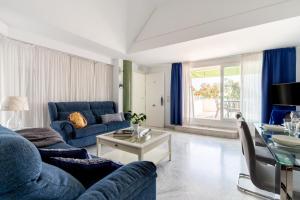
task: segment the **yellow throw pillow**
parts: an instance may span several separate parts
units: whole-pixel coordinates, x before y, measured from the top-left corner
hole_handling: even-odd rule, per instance
[[[68,119],[75,127],[76,128],[78,129],[83,128],[87,126],[87,122],[86,118],[80,113],[78,112],[75,112],[71,113],[68,117]]]

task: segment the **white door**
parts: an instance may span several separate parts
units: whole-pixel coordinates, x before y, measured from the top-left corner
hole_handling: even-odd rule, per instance
[[[146,77],[146,112],[147,118],[146,123],[148,126],[159,127],[164,127],[164,106],[165,102],[164,97],[164,74],[163,72],[161,73],[155,73],[147,74]]]

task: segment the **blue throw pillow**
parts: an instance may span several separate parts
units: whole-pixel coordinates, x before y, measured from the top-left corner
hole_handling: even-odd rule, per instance
[[[89,159],[90,157],[86,149],[80,149],[76,148],[70,149],[45,149],[41,148],[40,147],[39,152],[43,161],[47,163],[49,163],[49,158],[52,157],[59,157],[68,158],[85,159]]]
[[[73,176],[83,184],[86,189],[103,178],[107,175],[111,173],[115,170],[122,166],[122,165],[109,160],[99,158],[93,159],[78,159],[68,158],[56,157],[53,157],[49,158],[49,163],[58,167],[64,170],[69,173]]]
[[[93,111],[88,110],[86,111],[80,111],[80,113],[82,113],[85,117],[87,120],[88,125],[96,124],[96,119],[92,112]]]

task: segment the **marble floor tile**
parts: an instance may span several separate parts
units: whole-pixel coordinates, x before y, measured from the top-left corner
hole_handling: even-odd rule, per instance
[[[241,172],[247,172],[244,158],[241,153],[241,149],[239,140],[217,138],[197,135],[177,132],[172,132],[173,137],[172,144],[172,152],[173,157],[171,162],[164,160],[157,165],[157,171],[158,175],[157,182],[157,199],[160,200],[201,200],[216,200],[220,199],[225,200],[245,200],[256,199],[253,197],[245,194],[238,191],[236,186],[238,174]],[[96,146],[88,147],[88,152],[95,153],[96,151]],[[246,182],[245,184],[251,187],[251,183]],[[109,149],[104,149],[104,151],[109,151]]]

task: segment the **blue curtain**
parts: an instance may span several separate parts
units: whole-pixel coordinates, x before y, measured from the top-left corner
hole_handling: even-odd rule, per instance
[[[171,77],[171,117],[170,115],[171,120],[171,124],[176,125],[182,125],[182,63],[174,63],[172,64]]]
[[[296,50],[293,46],[292,48],[285,48],[269,50],[265,50],[263,54],[263,61],[262,84],[262,119],[261,119],[263,123],[269,123],[271,113],[273,109],[284,110],[295,110],[295,107],[285,106],[273,106],[271,100],[270,90],[272,84],[281,83],[287,83],[296,81]]]

